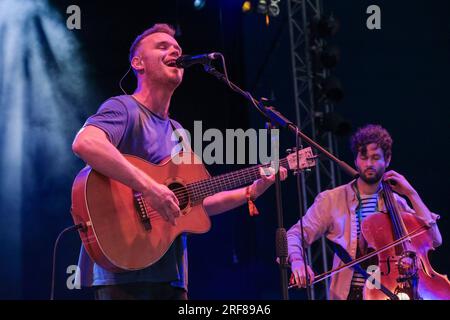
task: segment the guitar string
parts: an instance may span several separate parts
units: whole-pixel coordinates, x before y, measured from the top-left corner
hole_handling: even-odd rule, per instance
[[[229,173],[214,177],[210,179],[196,182],[180,188],[171,189],[173,190],[180,202],[187,202],[189,198],[192,198],[195,202],[208,196],[224,190],[222,189],[229,190],[244,185],[260,177],[259,168],[269,166],[269,164],[265,164],[249,168],[245,168],[232,173]],[[284,167],[288,167],[288,160],[285,158],[280,161],[280,165]]]
[[[261,165],[249,168],[242,169],[235,172],[221,175],[205,180],[189,184],[184,187],[172,189],[173,192],[178,195],[185,194],[187,189],[191,188],[193,195],[196,196],[202,195],[208,193],[212,190],[216,193],[217,189],[222,189],[219,187],[234,187],[236,184],[236,180],[239,180],[238,183],[240,185],[247,183],[246,179],[252,178],[253,179],[259,177],[259,167],[267,167],[270,165],[266,164],[267,165]],[[287,159],[282,159],[279,164],[285,167],[287,163]],[[244,183],[239,181],[244,180]]]
[[[171,190],[176,196],[180,203],[187,202],[190,197],[195,202],[218,192],[232,189],[248,183],[260,177],[259,168],[270,167],[270,164],[263,164],[248,168],[244,168],[231,173],[226,173],[218,176],[188,184],[186,186],[175,188]],[[287,158],[284,158],[279,161],[279,166],[288,167],[289,162]]]
[[[245,184],[249,182],[248,180],[254,180],[255,177],[258,177],[258,172],[254,169],[244,173],[240,173],[239,175],[231,175],[224,177],[220,177],[220,179],[215,178],[215,177],[210,180],[202,182],[201,184],[197,183],[195,186],[190,184],[186,185],[185,187],[173,189],[175,194],[179,200],[184,201],[189,197],[190,192],[195,199],[204,197],[206,195],[212,192],[213,194],[218,192],[223,191],[222,188],[228,189],[232,189],[233,187]]]
[[[186,189],[192,193],[193,197],[203,196],[210,193],[211,191],[214,193],[222,191],[223,188],[231,188],[231,189],[237,185],[242,185],[248,183],[248,179],[254,180],[254,179],[259,177],[259,168],[267,165],[263,165],[250,168],[246,168],[230,174],[226,174],[209,179],[205,181],[200,181],[193,183],[181,188],[176,188],[172,190],[177,195],[182,195],[186,196]],[[284,166],[286,161],[282,161],[281,165]]]

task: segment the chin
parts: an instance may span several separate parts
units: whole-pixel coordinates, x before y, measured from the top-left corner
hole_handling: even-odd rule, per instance
[[[369,177],[362,175],[361,176],[361,177],[363,180],[364,181],[368,184],[375,184],[379,182],[381,178],[377,176]]]
[[[182,82],[182,78],[175,78],[177,79],[172,79],[168,82],[172,83],[170,84],[174,86],[174,88],[177,88],[181,83]]]

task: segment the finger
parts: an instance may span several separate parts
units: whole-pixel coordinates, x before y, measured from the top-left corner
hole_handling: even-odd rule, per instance
[[[286,179],[288,174],[287,175],[287,171],[283,166],[281,169],[281,174],[282,180],[285,180]]]
[[[168,217],[171,224],[176,225],[176,223],[175,218],[178,217],[179,213],[179,209],[177,205],[174,205],[176,204],[172,202],[167,208],[167,209],[166,213]]]
[[[179,206],[177,204],[173,203],[171,207],[172,209],[172,216],[175,217],[175,218],[180,216],[181,212]]]
[[[303,276],[302,279],[302,287],[305,288],[307,287],[307,283],[306,276]]]
[[[297,278],[295,273],[294,271],[291,275],[290,280],[290,285],[296,285],[297,287]]]
[[[175,194],[172,192],[172,199],[174,203],[178,206],[179,206],[179,201]]]
[[[175,218],[174,218],[172,213],[169,210],[167,213],[166,211],[166,215],[168,219],[166,220],[169,222],[173,225],[175,225]]]
[[[306,283],[306,281],[305,276],[301,275],[299,277],[299,281],[300,287],[304,288]]]
[[[294,279],[295,277],[295,283],[298,288],[302,287],[301,286],[300,279],[298,273],[295,273]]]
[[[383,179],[384,181],[388,182],[391,186],[392,187],[397,186],[400,181],[401,180],[395,177],[387,177]]]
[[[181,212],[179,208],[178,208],[173,211],[172,212],[173,217],[175,218],[179,218],[181,216]]]
[[[396,177],[398,178],[402,176],[398,173],[394,171],[390,171],[384,174],[386,175],[383,176],[392,177]]]
[[[304,284],[306,288],[311,282],[311,276],[309,272],[308,271],[308,275],[306,278],[306,274],[304,278]]]
[[[264,167],[260,167],[259,169],[259,173],[261,177],[265,176],[266,175],[265,172],[265,168]]]
[[[385,173],[383,176],[383,178],[384,180],[394,178],[398,178],[398,175],[396,175],[392,173]]]
[[[162,208],[156,211],[160,214],[160,215],[165,221],[169,221],[169,218],[167,213],[165,209],[165,207]]]
[[[260,167],[260,173],[262,177],[268,177],[272,176],[275,172],[275,170],[271,167]]]
[[[313,271],[308,271],[310,272],[309,275],[310,285],[312,285],[314,281],[315,275]]]

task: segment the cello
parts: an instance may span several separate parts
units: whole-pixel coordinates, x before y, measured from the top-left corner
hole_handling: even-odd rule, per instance
[[[433,242],[429,231],[430,227],[423,223],[420,219],[409,213],[399,211],[391,188],[387,182],[382,181],[383,197],[388,214],[382,212],[378,212],[368,216],[363,220],[361,231],[367,242],[368,247],[375,250],[353,260],[347,252],[342,249],[344,265],[314,277],[311,285],[315,284],[328,278],[333,275],[351,267],[353,268],[360,263],[374,256],[378,256],[379,278],[380,285],[376,286],[364,286],[363,293],[363,300],[450,300],[450,283],[446,275],[439,274],[432,267],[428,258],[428,252],[433,249]],[[289,289],[297,288],[294,279],[291,275]]]
[[[380,279],[381,284],[393,293],[401,300],[450,300],[450,283],[446,276],[438,273],[432,268],[428,258],[428,252],[433,249],[433,242],[429,232],[423,232],[415,237],[401,243],[377,254]],[[401,238],[407,237],[409,232],[425,226],[418,217],[406,212],[400,212],[391,187],[388,182],[382,181],[382,194],[388,214],[378,212],[366,217],[362,223],[362,233],[367,242],[369,248],[376,250],[383,247]],[[386,295],[378,289],[365,285],[363,292],[363,300],[377,300],[386,299]]]

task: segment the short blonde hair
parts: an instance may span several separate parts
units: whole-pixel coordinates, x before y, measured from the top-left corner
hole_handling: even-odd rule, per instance
[[[158,23],[146,30],[135,39],[130,48],[130,52],[129,57],[130,64],[135,55],[140,43],[148,36],[152,34],[157,33],[159,32],[168,34],[173,37],[175,36],[175,30],[171,25],[163,23]]]

